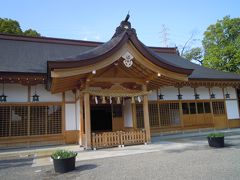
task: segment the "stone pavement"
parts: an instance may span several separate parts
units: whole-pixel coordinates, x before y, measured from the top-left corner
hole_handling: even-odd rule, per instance
[[[190,138],[207,136],[211,131],[203,131],[199,132],[195,132],[172,134],[167,134],[160,136],[152,136],[152,143],[147,145],[128,146],[121,148],[115,147],[117,148],[100,149],[95,151],[89,150],[90,151],[85,151],[80,147],[78,145],[58,146],[43,147],[24,149],[18,149],[0,150],[0,158],[15,157],[28,157],[32,156],[34,158],[33,161],[32,167],[36,167],[48,165],[51,165],[52,163],[50,156],[55,150],[60,149],[65,149],[73,151],[78,152],[77,156],[76,161],[80,161],[113,157],[130,155],[163,151],[177,151],[181,149],[184,149],[196,147],[200,145],[207,146],[207,142],[206,139],[200,138],[201,139],[196,138],[193,140]],[[216,132],[223,132],[226,136],[233,133],[240,134],[240,129],[239,128],[235,129],[219,130]]]
[[[176,134],[160,136],[154,136],[152,139],[152,144],[146,145],[129,146],[122,148],[116,148],[102,149],[94,151],[87,151],[79,150],[79,146],[60,146],[62,148],[79,151],[76,164],[76,170],[68,173],[62,174],[55,173],[51,162],[49,158],[50,153],[60,147],[53,147],[22,150],[21,153],[30,156],[16,157],[18,150],[1,151],[1,153],[9,153],[13,156],[4,159],[4,157],[0,158],[0,180],[8,180],[57,179],[84,179],[88,180],[93,179],[114,180],[131,179],[129,180],[162,179],[178,179],[191,180],[195,179],[210,180],[214,179],[223,180],[239,179],[240,155],[240,129],[233,129],[231,130],[224,130],[226,147],[220,149],[210,148],[207,143],[206,136],[209,132],[194,133]]]

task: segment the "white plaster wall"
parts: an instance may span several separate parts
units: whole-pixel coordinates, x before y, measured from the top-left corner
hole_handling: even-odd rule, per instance
[[[66,91],[65,94],[65,101],[75,101],[75,94],[70,90],[71,91]]]
[[[23,86],[19,84],[5,84],[4,87],[4,93],[7,97],[7,102],[27,102],[28,100],[28,88],[27,86]],[[1,90],[0,89],[0,94],[2,94],[2,90]],[[2,86],[1,88],[2,89]]]
[[[66,130],[74,130],[78,129],[75,127],[77,126],[76,123],[76,111],[75,102],[73,105],[73,103],[71,104],[65,104],[65,126]]]
[[[76,120],[77,124],[76,122],[77,126],[77,130],[80,130],[80,101],[78,101],[80,100],[76,101],[76,109],[75,107],[76,111]]]
[[[194,88],[188,87],[182,87],[184,88],[180,88],[180,92],[183,96],[182,97],[183,100],[191,100],[195,99],[194,92]]]
[[[238,119],[239,117],[239,111],[238,104],[237,100],[226,100],[226,104],[227,114],[228,119]]]
[[[213,92],[215,95],[215,99],[223,99],[223,95],[222,88],[217,87],[213,87],[212,89],[211,87],[211,94]]]
[[[228,88],[224,88],[224,94],[226,94],[228,92],[230,95],[230,99],[237,99],[236,91],[235,88],[231,87],[226,87]]]
[[[200,99],[210,99],[209,93],[209,89],[205,87],[198,87],[197,89],[196,87],[196,92],[200,95]]]
[[[161,88],[161,92],[164,96],[163,95],[164,100],[178,100],[177,96],[178,94],[178,89],[172,86],[166,86]]]
[[[39,102],[61,102],[62,100],[62,93],[59,93],[53,94],[49,91],[45,89],[45,85],[41,84],[40,84],[36,86],[36,92],[39,96]],[[31,86],[31,96],[33,96],[35,93],[35,86]],[[32,97],[31,99],[32,102]]]
[[[127,100],[126,100],[124,105],[123,106],[124,123],[124,127],[133,127],[132,114],[132,107],[131,100],[129,99]]]
[[[152,92],[152,93],[148,95],[148,100],[157,100],[158,99],[157,96],[157,91],[155,90],[153,91]]]

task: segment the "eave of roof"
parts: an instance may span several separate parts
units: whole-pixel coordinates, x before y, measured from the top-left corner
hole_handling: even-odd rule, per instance
[[[43,37],[44,36],[39,37],[35,37],[19,35],[5,34],[0,33],[0,39],[7,40],[24,41],[31,42],[46,43],[61,44],[72,45],[83,46],[96,47],[102,44],[103,44],[103,42],[87,41],[81,40],[65,39],[61,38]]]

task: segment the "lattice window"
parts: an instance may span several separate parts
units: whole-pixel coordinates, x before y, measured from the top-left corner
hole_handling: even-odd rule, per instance
[[[52,134],[56,134],[61,133],[62,127],[62,111],[61,106],[54,105],[46,106],[39,106],[19,105],[13,106],[7,105],[9,106],[0,106],[0,137],[16,136],[39,135]]]
[[[10,136],[26,136],[28,133],[27,129],[28,117],[28,107],[26,106],[11,106],[11,110],[10,127],[10,133],[9,131]]]
[[[170,119],[171,125],[179,125],[180,123],[180,116],[179,107],[179,103],[170,103]]]
[[[8,106],[0,106],[0,137],[5,137],[9,136],[10,124],[10,107]]]
[[[178,125],[180,124],[180,120],[179,105],[178,103],[161,103],[159,104],[159,108],[160,120],[161,126],[167,126]]]
[[[150,103],[148,107],[149,107],[149,116],[150,126],[153,127],[158,127],[159,125],[159,117],[158,108],[158,104],[156,103]]]
[[[210,102],[204,102],[204,112],[207,113],[211,113],[211,109]]]
[[[198,114],[203,114],[204,112],[204,107],[203,102],[197,102],[197,110]]]
[[[194,101],[193,103],[189,103],[190,114],[196,114],[196,105]]]
[[[48,113],[47,130],[47,134],[56,134],[61,133],[62,124],[60,123],[62,122],[61,119],[62,119],[61,116],[62,112],[61,114],[62,109],[61,111],[61,106],[48,106]]]
[[[189,114],[189,104],[187,103],[182,103],[182,110],[183,114]]]
[[[165,126],[170,125],[169,110],[169,104],[167,103],[161,104],[163,103],[159,104],[159,108],[160,120],[161,126]]]
[[[137,128],[144,128],[144,121],[143,108],[143,104],[136,104],[136,114],[137,124]]]
[[[46,134],[47,115],[47,107],[45,106],[34,106],[30,107],[30,135],[41,135]]]
[[[212,102],[213,114],[216,115],[220,115],[225,114],[225,111],[224,102],[220,101],[214,101],[216,102]]]

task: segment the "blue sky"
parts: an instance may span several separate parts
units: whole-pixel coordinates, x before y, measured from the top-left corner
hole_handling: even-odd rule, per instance
[[[191,46],[195,46],[199,45],[203,33],[209,25],[215,23],[217,19],[221,19],[225,16],[240,17],[240,0],[203,0],[199,1],[187,0],[127,0],[122,0],[118,1],[110,0],[25,0],[8,0],[1,2],[1,6],[0,17],[14,19],[20,22],[22,29],[32,28],[40,32],[42,36],[65,38],[98,41],[104,42],[110,39],[119,23],[124,19],[128,11],[130,11],[130,21],[137,32],[139,39],[145,44],[149,46],[164,46],[163,42],[162,25],[164,24],[167,29],[167,46],[177,46],[181,47],[193,33],[196,41],[192,41]]]

